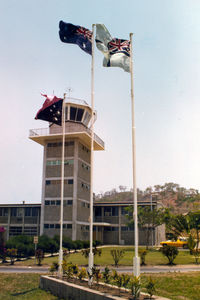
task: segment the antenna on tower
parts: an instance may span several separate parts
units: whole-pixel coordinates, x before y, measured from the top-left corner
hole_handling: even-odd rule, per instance
[[[67,88],[68,95],[69,99],[71,96],[71,92],[73,92],[73,89],[70,87]]]

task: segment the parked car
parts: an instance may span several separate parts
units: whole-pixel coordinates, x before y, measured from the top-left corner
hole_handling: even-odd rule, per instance
[[[166,245],[171,246],[184,248],[188,248],[188,244],[187,239],[186,237],[180,237],[176,240],[169,240],[161,242],[159,243],[163,246],[168,246]]]

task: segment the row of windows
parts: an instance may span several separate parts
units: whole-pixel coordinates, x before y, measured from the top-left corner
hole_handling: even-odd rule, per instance
[[[83,163],[82,164],[82,168],[87,169],[85,170],[90,170],[90,168],[87,164]]]
[[[82,150],[88,153],[89,153],[89,149],[83,145],[80,146],[82,146]]]
[[[85,225],[87,226],[83,225],[81,227],[82,232],[83,231],[89,231],[89,226]]]
[[[56,185],[60,185],[61,184],[61,180],[46,180],[46,185],[52,185],[50,184]],[[69,180],[64,180],[64,184],[73,184],[73,179],[67,179]]]
[[[90,204],[85,202],[81,202],[81,206],[87,208],[91,207],[90,206]]]
[[[104,231],[119,231],[119,228],[117,227],[104,227]]]
[[[103,211],[104,216],[118,216],[119,214],[119,208],[117,207],[105,207],[104,206]],[[96,207],[95,210],[95,216],[102,216],[102,208],[100,207]],[[133,214],[127,211],[127,207],[122,207],[121,210],[121,214],[124,215],[130,215]]]
[[[50,206],[59,206],[61,204],[61,200],[45,200],[45,205]],[[71,205],[73,204],[73,200],[63,200],[63,202],[64,206]]]
[[[90,185],[83,182],[81,182],[81,187],[87,190],[90,190]]]
[[[35,207],[26,207],[25,210],[24,215],[25,213],[25,217],[34,217],[38,216],[39,210],[39,208]],[[11,216],[14,217],[22,217],[23,215],[24,208],[19,208],[13,207],[15,208],[11,208]],[[0,208],[0,216],[8,216],[8,208]]]
[[[8,208],[0,208],[0,216],[8,216]]]
[[[48,223],[44,224],[44,229],[59,229],[60,228],[60,224],[56,223],[58,224],[46,224]],[[63,229],[72,229],[72,224],[63,224]]]
[[[48,160],[46,163],[47,166],[55,166],[62,165],[62,161],[60,160]],[[73,165],[74,164],[74,160],[72,159],[70,160],[66,160],[64,161],[64,165]]]
[[[104,216],[118,216],[118,207],[105,207],[104,210]]]
[[[62,142],[57,142],[59,143],[49,143],[48,142],[47,147],[61,147],[62,146]],[[70,142],[65,142],[65,146],[73,146],[74,145],[74,141],[68,141]]]

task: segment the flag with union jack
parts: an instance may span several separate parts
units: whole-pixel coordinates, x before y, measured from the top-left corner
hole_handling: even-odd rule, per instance
[[[60,40],[65,43],[68,43],[77,44],[82,50],[91,55],[92,53],[92,31],[81,26],[74,25],[70,23],[66,23],[62,21],[60,21],[59,26],[59,32]]]
[[[112,37],[105,26],[105,25],[101,24],[97,24],[96,27],[96,43],[97,47],[104,55],[103,66],[106,67],[118,67],[123,68],[125,72],[130,72],[130,41],[128,40],[113,38]]]

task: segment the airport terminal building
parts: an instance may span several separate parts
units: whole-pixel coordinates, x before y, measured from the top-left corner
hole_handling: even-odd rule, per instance
[[[69,98],[65,102],[65,142],[64,165],[63,231],[63,235],[67,236],[75,240],[89,240],[89,223],[90,201],[90,167],[91,132],[90,128],[91,118],[91,108],[85,101]],[[55,124],[49,123],[49,128],[35,129],[30,130],[29,138],[43,147],[43,163],[42,196],[41,203],[37,204],[28,204],[24,202],[21,204],[14,204],[0,205],[0,225],[6,229],[6,236],[8,240],[10,236],[23,234],[35,236],[45,234],[52,237],[56,234],[60,233],[61,178],[62,136],[62,127]],[[129,199],[121,201],[105,201],[101,200],[94,200],[94,225],[93,229],[94,239],[99,240],[105,244],[122,244],[129,245],[134,244],[134,229],[127,226],[126,212],[125,207],[133,205],[133,199]],[[158,226],[150,238],[150,243],[157,244],[165,238],[164,226]],[[158,208],[160,204],[156,199],[149,198],[138,199],[138,205],[145,206],[149,206]],[[100,151],[104,150],[104,143],[101,138],[94,134],[94,151]],[[139,228],[139,245],[145,244],[145,228]]]

